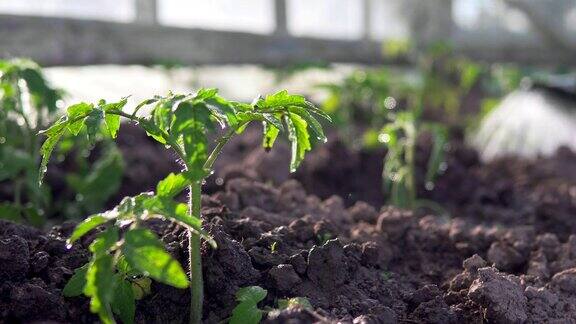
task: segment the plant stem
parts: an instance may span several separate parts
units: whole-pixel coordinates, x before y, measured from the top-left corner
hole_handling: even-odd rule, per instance
[[[415,158],[416,142],[418,134],[413,120],[406,127],[407,144],[406,146],[405,159],[408,167],[408,171],[406,175],[407,178],[406,183],[409,195],[408,200],[409,208],[413,208],[416,200],[417,195],[416,191],[415,168]]]
[[[200,235],[189,230],[189,258],[191,302],[190,307],[190,318],[189,322],[192,324],[200,324],[202,319],[203,301],[203,279],[201,257],[201,244]],[[201,181],[197,181],[188,187],[190,191],[189,202],[189,208],[190,216],[201,219],[200,211],[201,209]]]
[[[226,143],[233,137],[236,132],[236,130],[231,128],[228,132],[219,139],[218,138],[217,144],[210,154],[206,161],[204,165],[203,164],[204,169],[210,169],[218,156],[221,152]]]

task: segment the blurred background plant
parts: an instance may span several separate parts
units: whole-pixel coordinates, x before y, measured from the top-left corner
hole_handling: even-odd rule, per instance
[[[32,61],[24,59],[0,60],[0,198],[0,217],[16,221],[26,222],[38,226],[43,225],[47,219],[56,214],[65,218],[80,218],[87,214],[100,210],[111,195],[115,193],[122,177],[123,164],[121,156],[114,145],[100,136],[92,143],[85,139],[64,138],[56,152],[60,161],[64,161],[69,166],[54,173],[49,179],[50,186],[38,187],[38,167],[41,158],[39,151],[42,140],[36,133],[55,121],[63,92],[52,87],[47,81],[38,65]],[[88,150],[91,145],[98,145],[100,153],[96,156],[88,155]],[[65,192],[65,195],[56,195],[60,199],[54,200],[54,191]],[[89,160],[95,160],[95,167],[90,167]],[[73,141],[80,141],[75,146]]]

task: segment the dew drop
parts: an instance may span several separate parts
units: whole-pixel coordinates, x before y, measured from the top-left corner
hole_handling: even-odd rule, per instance
[[[378,135],[378,141],[382,143],[387,143],[389,142],[391,138],[389,134],[385,133],[382,133]]]
[[[430,191],[434,189],[434,185],[433,183],[429,181],[430,182],[426,182],[425,187],[426,190]]]
[[[65,246],[67,250],[70,250],[72,248],[72,244],[68,243],[69,244],[65,244],[67,245]]]
[[[442,172],[446,171],[448,168],[448,163],[444,162],[442,162],[438,167],[438,169]]]

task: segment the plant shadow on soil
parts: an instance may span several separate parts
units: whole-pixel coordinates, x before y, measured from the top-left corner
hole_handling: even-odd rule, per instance
[[[421,190],[421,196],[437,201],[451,211],[451,218],[407,211],[383,205],[380,174],[384,152],[350,152],[335,138],[313,151],[296,174],[288,175],[288,146],[282,145],[268,154],[259,148],[255,129],[245,135],[235,139],[216,165],[216,173],[205,186],[209,195],[203,196],[203,214],[205,226],[218,243],[219,249],[203,248],[206,297],[204,315],[205,323],[217,323],[228,318],[235,303],[234,294],[238,288],[257,284],[270,292],[262,304],[274,306],[277,298],[301,296],[309,299],[316,310],[288,309],[265,319],[267,323],[303,323],[340,321],[344,323],[479,323],[483,322],[508,323],[576,322],[576,234],[576,154],[560,149],[555,156],[531,161],[510,158],[481,165],[475,152],[465,147],[457,138],[453,140],[447,158],[447,169],[431,191]],[[91,323],[96,321],[85,298],[63,298],[62,289],[74,270],[89,259],[87,248],[95,234],[89,235],[67,250],[65,242],[75,224],[69,221],[46,232],[16,224],[0,221],[0,323],[54,322],[71,323]],[[133,127],[124,124],[118,141],[127,163],[137,167],[128,169],[121,190],[112,201],[150,189],[169,172],[181,168],[169,154]],[[138,302],[136,323],[184,323],[188,317],[189,292],[153,282],[151,295]],[[185,264],[187,243],[186,232],[176,225],[152,220],[148,225],[160,235],[170,253]],[[427,138],[421,138],[418,151],[418,171],[421,178],[427,156]]]

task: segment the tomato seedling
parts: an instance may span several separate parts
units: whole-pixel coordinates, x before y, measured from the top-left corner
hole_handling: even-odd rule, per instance
[[[37,64],[29,60],[21,59],[0,60],[0,181],[10,181],[13,185],[13,193],[0,203],[0,218],[6,218],[12,221],[28,223],[40,227],[50,215],[56,215],[73,218],[84,213],[90,213],[100,210],[109,197],[117,191],[123,171],[123,161],[114,144],[98,135],[98,144],[104,153],[96,162],[94,168],[89,168],[87,155],[83,154],[91,146],[88,142],[80,138],[65,137],[58,149],[58,156],[73,159],[75,170],[66,170],[62,178],[67,185],[59,190],[78,197],[74,203],[64,203],[59,198],[55,200],[49,187],[37,187],[38,177],[37,167],[41,157],[39,150],[42,143],[40,138],[36,136],[39,130],[46,128],[57,118],[58,110],[57,104],[62,97],[62,91],[52,87]]]
[[[215,247],[215,241],[202,229],[201,210],[201,188],[205,178],[211,174],[212,165],[226,144],[234,135],[239,134],[252,122],[261,122],[263,126],[263,147],[268,150],[273,146],[280,132],[285,131],[292,147],[290,169],[294,172],[311,148],[309,129],[322,142],[327,141],[317,117],[330,118],[302,96],[288,94],[287,90],[255,100],[251,104],[239,103],[226,100],[219,96],[216,89],[201,89],[194,95],[170,94],[164,97],[157,96],[142,102],[130,113],[123,111],[128,99],[113,103],[102,101],[96,104],[81,103],[68,107],[67,114],[41,133],[48,137],[41,148],[43,157],[40,168],[39,178],[41,183],[52,151],[61,137],[66,134],[78,135],[83,128],[91,139],[103,125],[111,137],[115,138],[119,130],[121,118],[125,118],[139,125],[155,140],[173,151],[184,166],[183,172],[169,175],[157,184],[156,191],[125,198],[114,210],[91,216],[77,226],[69,240],[71,244],[96,227],[109,222],[113,225],[100,234],[90,246],[92,257],[84,276],[83,293],[91,298],[91,309],[106,323],[113,322],[113,313],[122,314],[121,318],[130,318],[122,310],[133,310],[131,306],[122,308],[118,306],[131,298],[128,293],[118,299],[112,292],[126,277],[119,268],[119,260],[125,260],[129,268],[167,284],[180,288],[191,287],[190,323],[200,323],[202,318],[203,294],[203,284],[201,260],[201,238]],[[158,217],[173,221],[187,228],[189,232],[189,281],[178,262],[167,253],[154,233],[142,226],[143,221],[152,217]],[[187,188],[189,192],[188,205],[176,201],[175,197]],[[138,115],[142,108],[153,104],[153,109],[143,116]],[[217,135],[214,144],[210,147],[208,137],[210,131]]]

